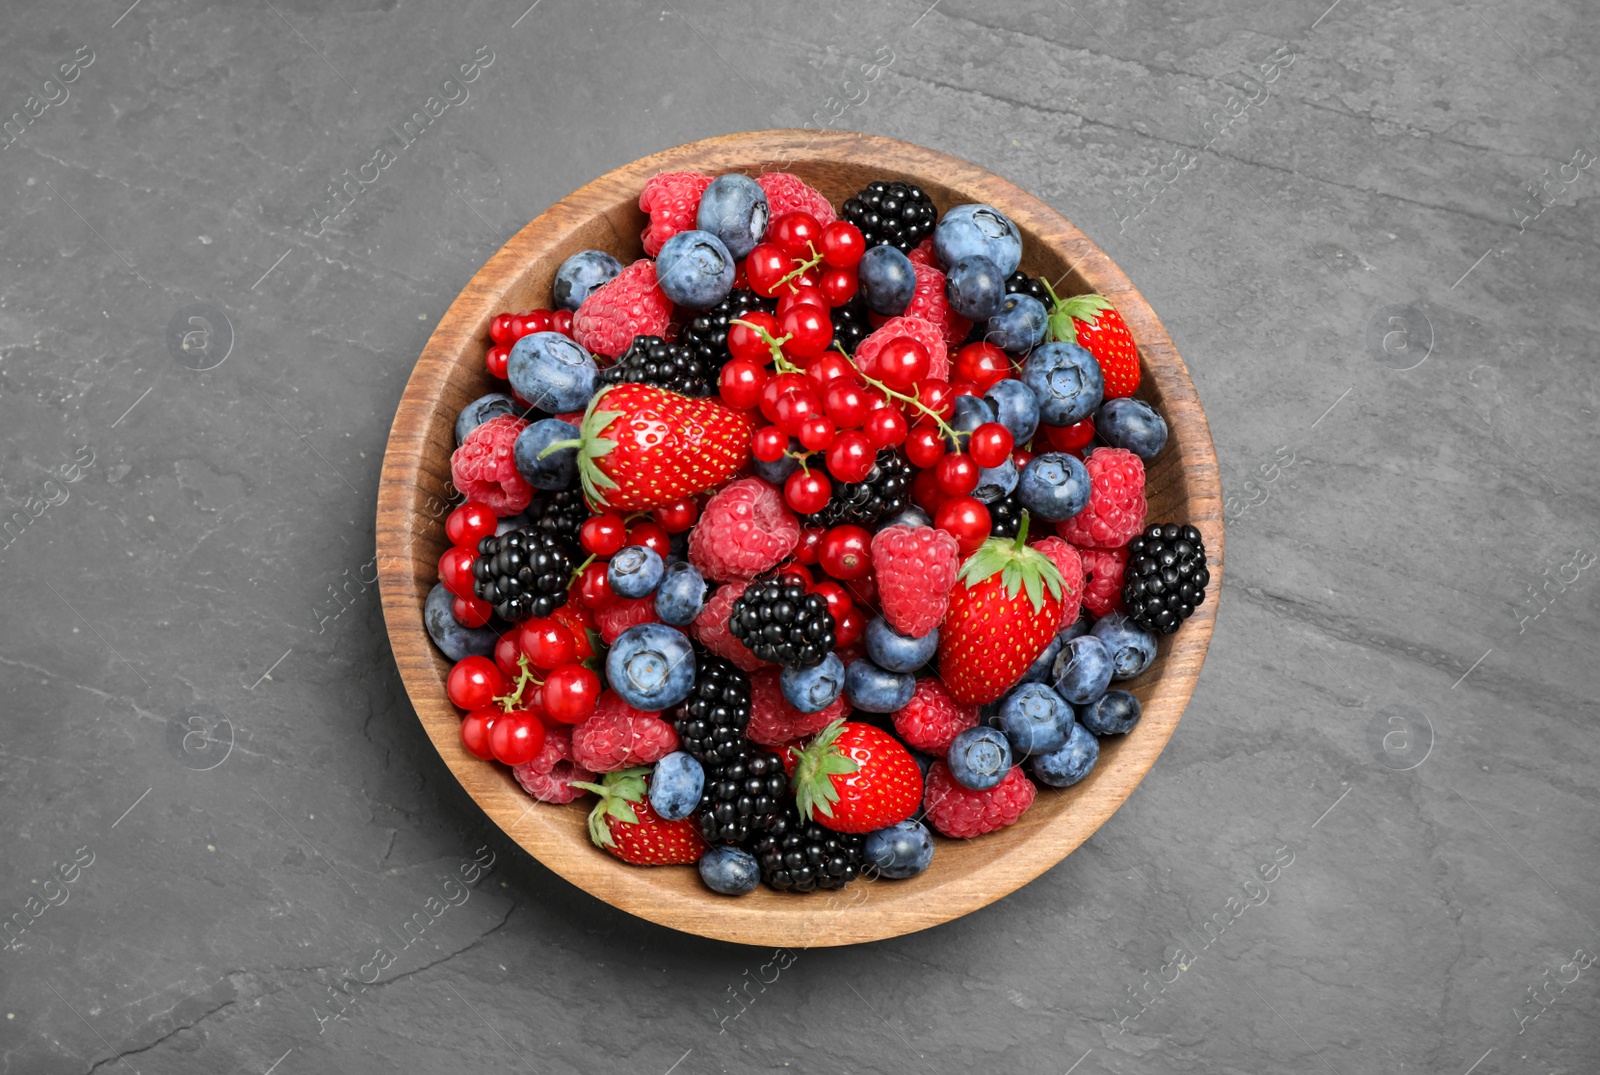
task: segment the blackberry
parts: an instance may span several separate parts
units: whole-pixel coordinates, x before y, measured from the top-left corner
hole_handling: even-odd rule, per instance
[[[645,384],[693,397],[702,397],[709,394],[710,389],[707,381],[705,367],[693,349],[682,344],[669,343],[659,336],[642,335],[637,337],[616,363],[599,372],[597,382],[602,386],[629,383]]]
[[[580,487],[537,494],[524,515],[528,521],[523,528],[566,542],[569,553],[580,550],[579,534],[590,513]]]
[[[765,299],[748,290],[734,288],[722,302],[708,310],[698,312],[681,330],[679,343],[692,351],[698,359],[706,376],[712,379],[731,358],[727,348],[727,334],[730,321],[756,310],[772,313],[775,308],[775,300]]]
[[[498,536],[486,537],[479,542],[479,556],[473,565],[476,595],[493,606],[495,613],[504,620],[516,621],[549,616],[554,609],[565,603],[574,565],[572,556],[564,541],[533,530],[517,529]]]
[[[845,304],[831,309],[831,318],[834,330],[834,336],[830,347],[836,345],[852,356],[860,344],[873,329],[868,319],[868,309],[864,300],[858,294]]]
[[[911,468],[904,458],[892,449],[879,450],[874,464],[863,481],[855,483],[835,483],[828,503],[819,512],[802,517],[802,526],[825,529],[843,523],[852,523],[871,528],[880,520],[899,513],[909,505],[912,480]]]
[[[696,682],[688,697],[668,712],[667,718],[673,722],[682,749],[708,767],[739,755],[746,746],[745,729],[751,716],[751,692],[749,677],[733,663],[721,657],[702,652],[697,655]]]
[[[990,514],[991,524],[990,536],[1013,539],[1019,534],[1023,510],[1015,490],[987,505]]]
[[[1010,294],[1026,294],[1036,299],[1044,305],[1048,311],[1052,305],[1052,301],[1044,283],[1040,280],[1029,276],[1019,270],[1011,274],[1005,282],[1005,293]]]
[[[939,216],[933,201],[919,187],[901,182],[874,181],[843,204],[843,217],[861,230],[867,247],[887,243],[909,254],[923,239],[933,234]]]
[[[748,744],[738,755],[706,768],[704,789],[698,811],[698,822],[702,836],[710,843],[741,843],[767,828],[784,806],[788,781],[781,756],[769,750]]]
[[[1129,617],[1145,629],[1163,634],[1174,633],[1203,601],[1210,576],[1206,564],[1206,553],[1201,534],[1192,526],[1167,523],[1152,525],[1129,542],[1123,594]]]
[[[729,629],[757,658],[788,667],[809,668],[821,663],[836,644],[836,625],[822,594],[806,592],[804,584],[794,578],[770,574],[756,578],[733,605],[730,611]]]
[[[860,874],[864,860],[865,836],[836,832],[801,818],[796,807],[790,804],[748,845],[758,861],[763,881],[772,888],[781,891],[804,892],[841,888]]]

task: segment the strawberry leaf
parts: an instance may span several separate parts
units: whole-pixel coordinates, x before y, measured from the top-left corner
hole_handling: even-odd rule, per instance
[[[638,824],[638,816],[632,804],[641,801],[645,794],[645,774],[649,771],[648,767],[635,767],[629,769],[607,773],[599,784],[574,780],[568,785],[595,793],[600,799],[588,815],[587,826],[592,842],[603,848],[615,846],[615,841],[605,818],[612,817],[625,824]]]
[[[797,807],[802,817],[809,821],[819,812],[826,817],[833,817],[833,805],[839,798],[839,793],[833,782],[834,776],[857,772],[860,764],[835,750],[835,744],[846,721],[841,718],[835,720],[820,732],[800,753],[794,776],[794,785]]]

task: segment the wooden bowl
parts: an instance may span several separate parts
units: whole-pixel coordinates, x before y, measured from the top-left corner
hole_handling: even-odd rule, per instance
[[[404,391],[387,446],[378,501],[377,545],[383,607],[396,661],[416,711],[440,755],[475,801],[513,840],[554,871],[614,907],[677,930],[744,944],[798,948],[867,942],[925,929],[985,906],[1039,876],[1086,840],[1132,792],[1168,741],[1195,685],[1210,640],[1221,586],[1223,531],[1218,469],[1208,425],[1184,364],[1156,315],[1112,260],[1060,214],[1005,180],[962,160],[900,141],[858,134],[778,130],[713,138],[657,153],[604,175],[560,201],[521,230],[468,283],[433,333]],[[924,875],[908,881],[859,881],[838,892],[788,896],[762,888],[740,899],[714,896],[690,868],[640,868],[624,865],[591,845],[585,830],[586,803],[558,806],[533,802],[515,783],[506,767],[470,757],[459,741],[460,716],[445,694],[449,663],[432,645],[421,618],[442,551],[455,415],[468,401],[495,388],[483,367],[490,319],[499,311],[549,306],[553,274],[564,259],[583,248],[607,249],[625,263],[641,256],[639,194],[647,178],[676,169],[707,173],[791,171],[822,191],[836,205],[874,179],[901,179],[919,184],[942,209],[970,201],[996,205],[1016,223],[1026,239],[1022,270],[1056,283],[1062,294],[1098,291],[1113,300],[1138,342],[1144,369],[1140,394],[1165,416],[1171,437],[1147,477],[1151,521],[1185,520],[1200,528],[1212,561],[1207,600],[1176,635],[1163,639],[1155,663],[1130,685],[1143,704],[1143,719],[1129,735],[1106,739],[1092,775],[1068,790],[1044,789],[1017,825],[970,841],[939,840],[934,863]]]

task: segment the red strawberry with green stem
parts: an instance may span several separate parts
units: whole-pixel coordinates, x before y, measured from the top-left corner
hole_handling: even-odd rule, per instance
[[[921,772],[906,748],[890,735],[874,726],[840,720],[832,722],[798,753],[793,775],[796,803],[802,816],[833,830],[848,833],[866,833],[909,819],[922,799],[923,787]]]
[[[589,503],[596,508],[620,512],[645,511],[705,491],[726,481],[748,460],[753,419],[714,400],[693,398],[650,386],[626,383],[604,388],[593,397],[583,415],[578,438],[554,442],[543,450],[540,458],[560,449],[577,448],[579,478]]]
[[[1063,616],[1063,600],[1068,591],[1060,571],[1048,556],[1026,544],[1029,520],[1025,511],[1016,539],[989,538],[964,562],[941,630],[937,654],[939,671],[953,700],[961,704],[984,704],[998,699],[1017,682],[1053,639]]]
[[[1075,342],[1089,350],[1101,368],[1105,383],[1104,399],[1130,397],[1137,391],[1141,376],[1137,346],[1121,315],[1104,296],[1093,293],[1058,298],[1046,280],[1045,285],[1053,300],[1048,319],[1049,340]]]
[[[696,863],[705,852],[707,847],[693,818],[667,822],[655,814],[646,797],[646,776],[650,767],[635,767],[605,774],[600,784],[573,780],[570,786],[593,792],[600,798],[588,817],[588,830],[593,842],[619,859],[634,865],[671,865]]]

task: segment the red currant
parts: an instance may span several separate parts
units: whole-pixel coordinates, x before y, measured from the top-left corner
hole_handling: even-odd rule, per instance
[[[489,622],[493,609],[489,603],[475,597],[458,597],[453,598],[452,607],[452,615],[462,625],[469,628],[481,628]]]
[[[852,378],[838,377],[828,383],[823,395],[824,409],[827,414],[841,429],[853,429],[861,427],[868,416],[869,395],[864,386]]]
[[[553,312],[551,330],[568,336],[572,336],[572,328],[574,311],[564,309]]]
[[[533,333],[551,331],[553,326],[554,312],[546,309],[535,309],[524,315],[526,333]]]
[[[983,393],[995,383],[1009,376],[1011,371],[1010,361],[1005,352],[993,344],[981,341],[967,344],[957,351],[953,367],[954,374],[962,380],[975,383]]]
[[[551,618],[536,617],[523,622],[519,637],[521,649],[528,657],[531,664],[538,669],[548,670],[573,661],[576,655],[576,642],[570,629],[565,625]]]
[[[760,243],[752,250],[745,261],[745,270],[750,289],[760,296],[770,298],[777,294],[783,279],[794,268],[793,259],[778,246],[770,243]]]
[[[823,450],[829,447],[834,441],[837,431],[835,423],[830,417],[819,416],[808,419],[802,423],[797,435],[802,447],[814,451]]]
[[[569,663],[552,670],[544,682],[542,704],[552,719],[567,724],[577,724],[588,718],[593,712],[601,692],[598,674],[582,664]]]
[[[771,349],[761,333],[774,337],[778,335],[778,322],[772,314],[759,310],[748,312],[735,319],[728,329],[727,345],[731,357],[747,359],[759,366],[764,366],[771,362]]]
[[[782,346],[785,355],[792,359],[804,359],[815,358],[828,349],[833,337],[833,326],[825,309],[809,305],[793,306],[779,318],[780,333],[789,337]]]
[[[779,398],[788,392],[800,390],[811,391],[813,386],[804,374],[782,373],[770,377],[762,388],[760,403],[762,414],[770,421],[775,421],[774,409]]]
[[[544,725],[535,715],[525,710],[515,710],[498,716],[489,730],[488,744],[496,760],[511,766],[523,764],[538,756],[543,749],[545,737]]]
[[[783,566],[780,570],[779,575],[797,581],[809,591],[812,587],[813,582],[812,573],[806,566],[795,563],[790,563]]]
[[[795,561],[803,565],[809,565],[818,563],[818,550],[825,531],[817,528],[802,528],[799,543],[794,551]]]
[[[625,522],[621,516],[610,512],[588,518],[580,529],[580,543],[585,551],[601,558],[609,558],[621,550],[626,543],[627,530]]]
[[[1013,447],[1013,437],[1009,429],[998,423],[983,423],[969,435],[967,449],[974,461],[981,467],[988,468],[1000,466],[1010,454]]]
[[[850,483],[863,481],[873,466],[876,452],[869,438],[863,433],[852,430],[839,434],[827,451],[825,456],[828,470],[833,477],[841,482]]]
[[[895,389],[903,392],[927,376],[931,365],[931,358],[925,346],[919,341],[909,336],[896,336],[889,340],[879,352],[875,361],[879,379]]]
[[[617,598],[610,585],[607,573],[607,563],[596,562],[590,564],[581,571],[577,584],[573,589],[578,600],[590,609],[598,611],[614,604]]]
[[[513,343],[529,333],[527,325],[527,315],[523,313],[515,313],[510,315],[509,326],[511,338],[510,342]]]
[[[1019,472],[1034,458],[1034,453],[1022,448],[1015,448],[1010,455],[1013,463],[1017,468]]]
[[[826,299],[830,306],[837,307],[845,304],[856,294],[859,288],[858,274],[854,268],[829,267],[823,271],[819,279],[819,290]]]
[[[859,640],[865,629],[867,621],[866,616],[859,606],[853,605],[841,617],[836,619],[835,632],[836,646],[842,649],[850,646]]]
[[[952,393],[954,397],[965,396],[969,396],[976,397],[981,395],[981,391],[975,383],[963,380],[956,382],[952,385]]]
[[[827,603],[830,614],[834,617],[836,623],[848,610],[854,606],[854,600],[841,584],[835,581],[825,580],[812,588],[812,592],[822,595]]]
[[[991,519],[987,507],[981,502],[969,496],[959,496],[946,500],[937,510],[935,526],[949,533],[957,540],[959,552],[963,556],[970,555],[988,538],[991,527]]]
[[[452,703],[464,710],[470,710],[493,704],[495,696],[508,692],[510,682],[491,659],[482,656],[470,655],[463,658],[453,666],[447,678],[447,693]]]
[[[836,350],[829,349],[806,365],[806,377],[819,391],[823,391],[836,380],[845,379],[857,384],[856,371],[850,360]]]
[[[794,259],[807,260],[813,256],[812,247],[821,240],[822,227],[815,217],[803,211],[791,211],[770,221],[766,235],[767,242],[775,245]]]
[[[854,268],[860,261],[866,249],[863,233],[854,223],[837,220],[821,228],[819,251],[828,265],[846,269]]]
[[[485,366],[487,371],[491,376],[503,380],[507,379],[508,363],[510,348],[504,344],[495,344],[488,348],[485,358]]]
[[[626,544],[632,546],[643,546],[651,549],[664,559],[670,551],[670,533],[660,524],[651,520],[642,520],[633,524],[628,533]]]
[[[907,459],[916,467],[925,468],[934,466],[946,452],[946,445],[944,440],[934,428],[929,426],[920,426],[910,431],[904,442]]]
[[[752,454],[759,462],[774,463],[783,457],[788,448],[789,438],[783,431],[774,426],[765,426],[755,431],[752,436],[751,445]]]
[[[512,313],[504,312],[495,315],[491,321],[489,329],[491,341],[497,344],[509,344],[515,342],[511,334]]]
[[[919,471],[913,481],[911,491],[912,501],[930,515],[936,515],[939,508],[947,498],[937,479],[937,469],[930,468]]]
[[[816,468],[794,471],[786,481],[784,491],[786,501],[793,510],[801,514],[813,514],[821,510],[828,502],[831,495],[831,482]]]
[[[976,461],[969,455],[964,453],[946,454],[935,467],[940,490],[951,497],[962,497],[974,490],[979,482],[980,469]]]
[[[871,536],[864,528],[853,525],[842,525],[830,529],[824,537],[819,549],[819,565],[830,575],[837,579],[848,580],[859,578],[871,570],[870,548]]]
[[[750,359],[731,359],[722,369],[719,378],[719,393],[724,403],[735,410],[748,411],[758,404],[761,390],[770,374],[765,367]]]
[[[447,516],[445,524],[447,538],[455,545],[475,550],[482,539],[495,534],[497,527],[497,519],[491,508],[480,502],[469,500],[456,508]]]
[[[803,286],[791,292],[786,290],[778,299],[775,315],[781,323],[784,314],[796,306],[810,305],[825,310],[829,309],[830,305],[819,287]]]
[[[688,531],[698,517],[699,507],[696,501],[691,498],[685,498],[652,509],[652,517],[670,534]]]
[[[460,732],[462,744],[468,753],[481,760],[490,761],[494,760],[494,755],[490,747],[489,738],[494,724],[501,713],[498,707],[488,706],[472,710],[463,719]]]
[[[791,435],[797,435],[801,426],[809,419],[820,415],[822,410],[821,404],[814,392],[808,387],[804,389],[795,389],[780,395],[774,404],[772,417],[776,424]]]
[[[439,580],[452,595],[463,598],[474,597],[474,578],[472,569],[478,555],[474,550],[458,546],[452,546],[441,555],[438,565]]]
[[[886,407],[871,411],[867,417],[863,427],[864,431],[877,448],[895,447],[903,443],[908,435],[909,429],[905,416],[896,409]]]
[[[1070,452],[1076,451],[1088,445],[1095,437],[1095,429],[1092,418],[1086,418],[1073,425],[1064,427],[1044,425],[1040,427],[1050,445],[1059,451]]]
[[[943,419],[947,419],[954,410],[955,394],[949,382],[936,379],[921,381],[917,395],[919,402]],[[919,421],[928,422],[926,415],[919,411]]]
[[[495,664],[508,676],[513,677],[519,675],[520,669],[518,658],[522,656],[519,631],[509,631],[498,639],[494,652]]]

